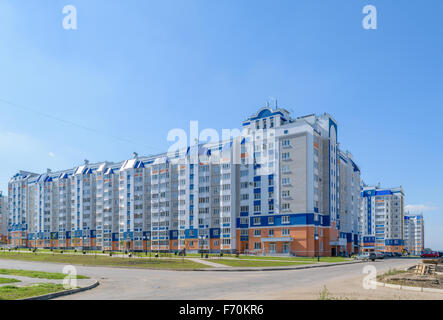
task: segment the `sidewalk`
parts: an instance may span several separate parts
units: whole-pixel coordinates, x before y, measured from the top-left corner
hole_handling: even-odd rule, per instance
[[[212,261],[200,259],[198,258],[185,258],[189,260],[190,260],[206,265],[216,268],[232,268],[232,267],[225,265],[212,262]]]

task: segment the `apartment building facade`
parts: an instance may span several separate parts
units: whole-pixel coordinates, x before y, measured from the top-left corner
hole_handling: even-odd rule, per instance
[[[339,218],[338,216],[340,235],[340,239],[346,239],[346,241],[341,240],[343,244],[346,243],[346,252],[351,253],[358,253],[360,248],[359,243],[359,225],[360,205],[361,183],[361,175],[359,166],[355,162],[352,155],[349,151],[345,152],[340,151],[339,156]]]
[[[402,187],[392,188],[381,188],[378,186],[363,186],[361,195],[360,226],[361,241],[362,251],[367,252],[391,252],[402,253],[404,248],[404,192]]]
[[[7,242],[8,232],[8,207],[7,196],[3,195],[2,191],[0,191],[0,245],[1,243],[5,243]]]
[[[421,255],[424,250],[424,223],[423,214],[413,214],[407,213],[404,218],[404,234],[405,248],[410,255]]]
[[[8,189],[9,213],[9,240],[12,245],[23,246],[74,248],[94,248],[106,250],[140,250],[230,252],[245,252],[261,254],[292,254],[302,256],[326,256],[353,252],[358,244],[358,209],[360,201],[360,170],[349,153],[340,152],[337,136],[337,122],[328,114],[292,118],[286,109],[264,107],[243,122],[241,135],[227,140],[198,144],[154,156],[140,157],[135,153],[133,158],[119,163],[105,162],[91,164],[87,161],[82,165],[68,170],[38,174],[21,171],[10,179]]]

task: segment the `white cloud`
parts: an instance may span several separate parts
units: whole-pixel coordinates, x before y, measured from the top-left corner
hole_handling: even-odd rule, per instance
[[[52,152],[50,152],[48,153],[49,157],[54,158],[55,156],[56,155]]]
[[[438,210],[439,208],[437,207],[424,204],[409,204],[405,206],[405,211],[416,212],[425,212]]]

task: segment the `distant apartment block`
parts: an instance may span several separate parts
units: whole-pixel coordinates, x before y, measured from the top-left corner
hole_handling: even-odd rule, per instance
[[[395,252],[402,253],[404,248],[404,192],[402,187],[394,188],[366,187],[362,187],[361,200],[360,223],[361,244],[362,251],[369,252],[373,251],[380,252]]]
[[[12,245],[33,247],[92,248],[103,250],[140,250],[230,252],[308,256],[327,256],[359,251],[360,170],[350,153],[340,151],[338,140],[338,124],[329,114],[311,115],[295,118],[285,109],[264,107],[242,123],[242,136],[228,140],[195,145],[169,153],[140,157],[135,153],[133,158],[119,163],[105,162],[83,164],[67,170],[39,174],[21,171],[11,178],[8,188],[9,208],[9,240]],[[394,230],[388,229],[389,235],[386,240],[401,239]],[[375,235],[375,226],[371,225],[369,235]]]
[[[0,243],[5,242],[7,241],[8,231],[8,204],[7,197],[3,195],[3,194],[0,190]]]
[[[424,220],[422,214],[411,214],[407,213],[404,218],[404,232],[405,248],[409,254],[414,255],[420,255],[424,250]]]
[[[347,248],[347,252],[359,252],[359,239],[358,241],[359,229],[360,201],[361,185],[360,169],[354,161],[352,154],[348,152],[340,152],[339,156],[339,216],[338,216],[340,235],[340,239],[346,239],[346,241],[342,240],[343,244],[346,242]]]

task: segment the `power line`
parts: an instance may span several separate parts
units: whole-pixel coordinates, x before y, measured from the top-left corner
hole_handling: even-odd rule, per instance
[[[22,105],[0,98],[0,102],[7,105],[26,111],[37,114],[44,117],[66,124],[100,135],[107,137],[127,143],[138,144],[138,142],[118,136],[115,136],[101,131],[94,128],[89,127],[55,116],[30,108],[26,106]],[[158,152],[162,152],[164,151],[157,148],[143,145],[147,148]]]

